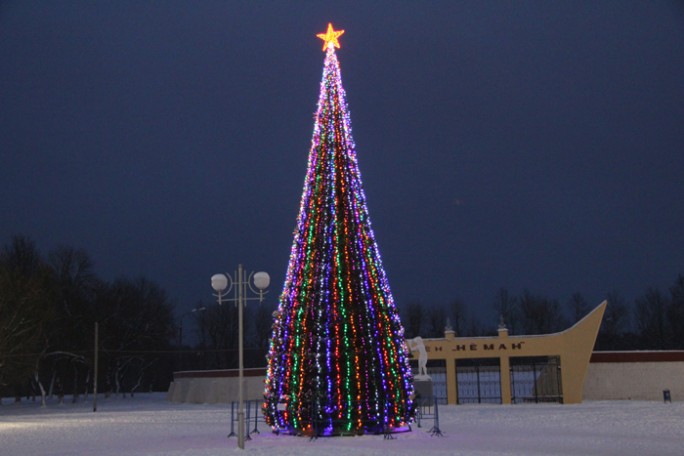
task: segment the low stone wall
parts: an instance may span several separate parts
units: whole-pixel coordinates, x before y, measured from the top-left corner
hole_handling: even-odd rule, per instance
[[[191,371],[175,372],[173,381],[170,385],[167,395],[168,400],[172,402],[191,403],[229,403],[233,401],[238,401],[238,370],[214,370],[212,371]],[[265,369],[244,369],[244,400],[263,400]]]
[[[671,401],[684,401],[684,351],[635,351],[631,352],[593,352],[583,389],[584,400],[646,400],[663,401],[663,390],[670,390]]]

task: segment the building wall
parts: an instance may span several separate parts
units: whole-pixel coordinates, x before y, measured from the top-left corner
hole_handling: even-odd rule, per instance
[[[644,400],[663,401],[663,390],[670,390],[672,401],[684,401],[684,351],[674,352],[593,352],[583,386],[583,400]],[[173,402],[198,403],[227,403],[238,400],[238,380],[236,371],[201,371],[197,372],[177,372],[168,392],[168,399]],[[262,400],[263,396],[265,369],[248,369],[245,375],[245,400]]]
[[[218,370],[216,371],[191,371],[174,373],[174,380],[170,385],[167,395],[168,400],[172,402],[191,403],[227,403],[238,400],[238,374],[236,370]],[[244,401],[263,400],[265,373],[265,369],[245,369],[244,380]]]
[[[420,360],[422,355],[428,362],[443,361],[446,367],[447,403],[458,404],[457,375],[457,361],[487,358],[497,359],[501,374],[500,378],[501,400],[502,404],[511,404],[513,396],[509,373],[511,369],[511,359],[519,357],[559,357],[562,393],[563,402],[569,404],[582,402],[582,391],[592,351],[607,303],[604,301],[585,317],[567,330],[555,334],[523,336],[510,336],[505,328],[500,328],[498,337],[482,337],[466,338],[456,337],[453,331],[445,331],[445,338],[433,339],[412,339],[407,342],[414,358]]]
[[[585,400],[663,400],[663,390],[670,390],[672,401],[684,401],[684,352],[679,352],[621,352],[605,353],[597,352],[592,356],[584,386],[583,394]]]

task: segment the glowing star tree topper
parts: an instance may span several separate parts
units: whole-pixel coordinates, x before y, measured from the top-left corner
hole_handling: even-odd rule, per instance
[[[369,432],[374,433],[406,429],[413,416],[413,384],[404,332],[391,292],[371,225],[351,130],[350,117],[335,49],[340,47],[338,38],[344,31],[335,31],[330,23],[327,33],[317,35],[324,40],[326,55],[308,164],[285,282],[274,319],[269,351],[265,392],[264,412],[268,423],[278,432],[315,435],[334,435]]]
[[[331,23],[329,23],[328,28],[326,33],[317,34],[316,36],[324,41],[323,50],[324,52],[328,47],[333,46],[340,49],[340,43],[339,45],[338,37],[344,33],[345,30],[335,31]]]

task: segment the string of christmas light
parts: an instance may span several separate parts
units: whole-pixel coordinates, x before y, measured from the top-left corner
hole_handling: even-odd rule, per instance
[[[324,42],[326,54],[307,170],[286,277],[278,308],[275,314],[268,358],[264,410],[267,421],[275,430],[282,432],[333,435],[348,433],[378,432],[404,427],[412,418],[412,379],[402,325],[394,303],[370,221],[356,156],[349,113],[335,49],[342,31],[335,31],[330,24],[327,33],[318,35]]]

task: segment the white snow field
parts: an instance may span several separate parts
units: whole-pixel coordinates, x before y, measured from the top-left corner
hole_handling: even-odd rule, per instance
[[[259,426],[260,434],[254,434],[247,443],[243,454],[256,456],[301,455],[441,455],[497,456],[518,455],[659,455],[684,455],[684,402],[601,401],[572,405],[549,404],[440,406],[440,427],[445,437],[432,436],[427,432],[433,423],[424,421],[422,428],[413,427],[413,432],[396,434],[394,440],[385,440],[382,435],[310,439],[305,437],[275,436],[262,422]],[[96,414],[89,402],[57,404],[53,403],[44,408],[30,402],[15,404],[6,399],[0,407],[0,456],[34,455],[65,456],[91,455],[132,456],[138,455],[211,456],[241,454],[235,437],[227,438],[229,427],[229,411],[225,404],[176,404],[167,402],[165,394],[142,394],[132,398],[99,399]]]

